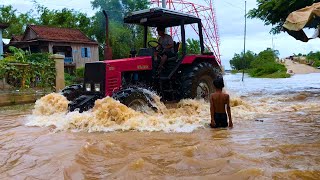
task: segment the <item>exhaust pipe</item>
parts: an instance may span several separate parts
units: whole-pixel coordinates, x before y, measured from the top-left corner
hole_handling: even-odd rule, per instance
[[[105,17],[106,21],[106,37],[104,51],[104,59],[107,60],[111,60],[112,58],[112,49],[109,44],[109,21],[108,16],[105,10],[103,10],[103,13]]]

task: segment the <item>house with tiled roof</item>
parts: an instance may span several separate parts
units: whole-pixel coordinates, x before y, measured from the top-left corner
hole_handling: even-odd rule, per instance
[[[23,37],[23,35],[17,36],[18,35],[13,35],[10,40],[11,43],[21,41]]]
[[[21,36],[13,36],[10,41],[9,46],[13,46],[27,50],[33,53],[43,52],[47,52],[55,54],[60,54],[65,56],[65,65],[68,66],[83,67],[85,63],[89,62],[98,61],[99,59],[98,46],[97,42],[89,38],[83,33],[77,29],[52,27],[35,25],[28,25],[23,35]]]

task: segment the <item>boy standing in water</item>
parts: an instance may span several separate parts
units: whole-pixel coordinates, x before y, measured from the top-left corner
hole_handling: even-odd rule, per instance
[[[210,99],[210,108],[211,118],[211,122],[210,126],[213,128],[226,127],[233,127],[232,119],[231,115],[230,102],[229,104],[230,99],[228,94],[222,92],[222,90],[224,86],[223,78],[221,77],[217,77],[213,82],[214,85],[216,89],[215,93],[211,94]],[[229,119],[229,125],[227,121],[227,120]]]

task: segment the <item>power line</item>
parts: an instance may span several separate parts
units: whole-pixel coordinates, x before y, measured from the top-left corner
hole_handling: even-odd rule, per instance
[[[237,8],[243,10],[245,10],[243,8],[235,5],[227,1],[223,0],[221,1],[229,5],[230,6],[235,7],[233,8]]]

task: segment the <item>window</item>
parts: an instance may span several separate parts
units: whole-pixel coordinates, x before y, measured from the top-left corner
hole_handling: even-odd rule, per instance
[[[90,58],[91,56],[91,52],[89,47],[85,47],[81,48],[81,54],[82,58]]]

